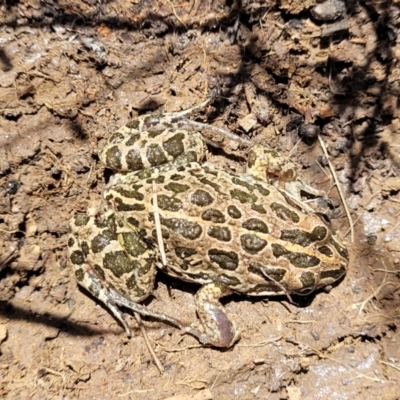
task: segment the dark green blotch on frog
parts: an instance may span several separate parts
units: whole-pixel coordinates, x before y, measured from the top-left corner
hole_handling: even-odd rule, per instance
[[[73,237],[71,235],[68,239],[68,240],[67,244],[69,248],[73,247],[75,243],[75,241]]]
[[[138,191],[144,186],[135,184],[131,186],[133,190],[128,190],[124,187],[116,186],[113,190],[117,193],[121,195],[123,197],[137,199],[135,200],[141,201],[144,199],[144,195]]]
[[[121,161],[122,153],[118,146],[117,145],[110,148],[106,151],[106,156],[105,158],[107,167],[117,171],[122,169],[122,165]]]
[[[276,268],[268,267],[264,265],[257,262],[250,263],[248,271],[256,274],[268,280],[279,282],[283,279],[287,271],[283,268]]]
[[[183,270],[187,271],[189,268],[189,262],[185,260],[189,257],[189,259],[196,254],[197,254],[197,251],[188,247],[176,247],[175,249],[175,253],[177,257],[184,261],[180,265]]]
[[[184,133],[180,132],[179,132],[175,134],[175,135],[168,139],[163,143],[163,147],[166,152],[171,156],[174,158],[178,157],[180,154],[184,153],[185,149],[183,142],[185,135]]]
[[[266,214],[267,212],[263,205],[253,204],[251,205],[251,209],[259,213],[260,214]]]
[[[114,198],[114,203],[115,201],[117,211],[144,211],[146,207],[145,206],[145,205],[141,203],[137,203],[131,204],[124,203],[123,199],[119,198]]]
[[[141,152],[135,149],[130,149],[126,155],[125,158],[128,167],[130,171],[136,171],[143,170],[144,168],[144,164],[142,158]]]
[[[175,253],[180,259],[184,259],[189,258],[194,255],[197,254],[197,251],[191,248],[183,247],[176,247],[175,249]]]
[[[243,191],[239,189],[232,189],[234,190],[230,190],[231,197],[240,201],[240,203],[247,203],[254,204],[258,199],[258,197],[253,194],[248,193]]]
[[[158,208],[159,208],[166,211],[175,211],[173,212],[179,211],[182,207],[182,202],[174,197],[161,194],[163,195],[157,195],[157,200]]]
[[[119,241],[128,254],[132,256],[133,257],[137,257],[145,253],[147,249],[147,247],[145,243],[133,232],[125,232],[119,235],[120,239]]]
[[[184,219],[174,218],[167,219],[165,218],[161,218],[161,224],[165,226],[175,233],[180,235],[188,239],[194,240],[200,237],[202,233],[202,229],[200,225],[196,223],[191,222]]]
[[[173,181],[178,181],[183,179],[185,177],[182,175],[178,174],[174,174],[172,175],[171,175],[170,179]]]
[[[210,226],[207,230],[207,234],[211,237],[223,242],[228,242],[232,239],[232,235],[230,229],[226,227]]]
[[[303,289],[301,291],[308,288],[314,289],[316,286],[316,281],[314,273],[313,273],[310,271],[305,271],[304,273],[303,271],[299,278],[303,285]],[[311,293],[312,289],[310,292]]]
[[[333,280],[337,280],[346,273],[346,268],[343,266],[339,267],[341,268],[335,269],[325,270],[321,271],[320,278],[321,280],[327,278],[332,278]]]
[[[163,228],[161,228],[161,233],[162,237],[164,240],[168,240],[170,237],[169,231],[167,229]],[[153,239],[158,241],[158,238],[157,231],[155,228],[153,231],[152,229],[151,235]],[[140,237],[144,237],[148,234],[147,233],[145,230],[141,230],[145,233],[142,235],[140,235]]]
[[[148,138],[153,139],[157,137],[158,136],[164,132],[161,130],[154,129],[156,130],[149,129],[148,131],[147,129],[148,137]]]
[[[86,259],[83,252],[80,250],[75,250],[77,251],[73,251],[70,255],[70,260],[72,264],[77,265],[81,265],[84,263]]]
[[[318,251],[325,255],[329,257],[333,257],[333,253],[331,249],[327,246],[322,246],[318,248]]]
[[[269,231],[267,224],[261,220],[256,218],[252,218],[242,223],[242,227],[249,230],[263,233],[267,234]]]
[[[225,221],[225,216],[220,210],[216,209],[207,209],[202,213],[201,218],[206,221],[210,221],[216,223],[224,223]]]
[[[222,274],[217,277],[213,279],[215,283],[222,286],[223,287],[232,287],[237,286],[241,284],[241,281],[236,277],[224,274]]]
[[[318,257],[308,255],[304,253],[291,252],[282,246],[275,243],[271,245],[274,256],[278,258],[283,257],[290,261],[295,267],[300,268],[309,268],[314,267],[320,264],[320,259],[316,258]]]
[[[252,184],[240,179],[236,177],[233,177],[232,180],[233,184],[242,186],[246,188],[247,188],[250,193],[254,191],[255,189],[255,185]]]
[[[169,184],[165,185],[165,189],[171,191],[176,194],[183,193],[189,190],[190,188],[190,186],[185,184],[182,184],[174,182],[170,182]]]
[[[349,255],[347,249],[345,248],[335,241],[333,237],[329,240],[329,243],[333,245],[340,255],[347,260],[349,260]]]
[[[227,207],[227,211],[230,217],[235,218],[233,219],[238,219],[242,217],[242,214],[240,210],[234,205],[231,205]]]
[[[97,286],[93,283],[90,284],[88,289],[91,294],[96,297],[99,297],[100,291],[99,287]]]
[[[257,183],[257,184],[254,185],[262,196],[269,196],[270,192],[268,189],[263,187],[262,185]]]
[[[204,165],[203,168],[204,172],[210,175],[217,176],[218,176],[218,172],[213,168],[211,168],[207,165]]]
[[[113,213],[106,217],[102,216],[94,219],[94,223],[97,228],[102,229],[106,228],[112,231],[115,231],[116,227],[115,214]]]
[[[103,267],[109,270],[113,273],[115,277],[119,278],[125,274],[130,273],[134,268],[134,263],[130,260],[125,251],[119,250],[121,251],[113,251],[109,252],[104,255],[103,263]]]
[[[117,240],[117,236],[115,232],[115,231],[108,230],[104,230],[93,238],[91,242],[91,248],[92,252],[96,254],[101,252],[109,245],[112,240]]]
[[[166,158],[164,150],[162,149],[160,145],[156,144],[152,143],[154,144],[149,144],[146,151],[146,156],[151,166],[156,166],[164,164],[168,163],[168,159]]]
[[[81,213],[79,213],[74,216],[74,223],[77,227],[81,227],[86,226],[89,221],[90,217],[85,214]]]
[[[140,120],[139,120],[136,119],[132,120],[125,125],[127,128],[132,129],[138,129],[140,124]]]
[[[75,275],[76,279],[78,282],[82,282],[84,278],[84,272],[82,268],[78,268],[80,269],[75,270]]]
[[[126,219],[126,220],[128,224],[134,227],[138,228],[140,224],[139,220],[138,220],[135,218],[131,216]]]
[[[159,184],[163,184],[165,181],[165,176],[163,175],[158,175],[158,176],[151,178],[147,179],[146,182],[146,183],[151,184],[154,182],[154,183]]]
[[[100,278],[100,279],[104,281],[106,279],[105,276],[104,270],[102,269],[100,265],[96,264],[93,267],[93,268],[96,272]]]
[[[261,239],[255,235],[253,234],[242,234],[240,238],[242,248],[247,252],[251,254],[256,254],[262,250],[267,245],[267,241]]]
[[[295,223],[299,223],[300,219],[299,215],[295,212],[291,210],[283,205],[275,202],[271,204],[271,208],[274,213],[281,219],[285,221],[289,221],[289,220]]]
[[[130,147],[134,145],[140,138],[140,134],[136,134],[131,134],[126,142],[125,141],[125,146]]]
[[[239,263],[239,259],[238,254],[232,251],[226,251],[218,249],[209,249],[208,253],[210,260],[216,263],[220,266],[220,268],[233,271],[237,268]]]
[[[282,230],[281,239],[296,244],[306,247],[315,242],[323,240],[326,236],[328,232],[327,228],[322,226],[314,228],[312,232],[308,232],[298,229],[286,230]]]
[[[220,192],[220,185],[206,178],[201,178],[200,181],[203,185],[207,185],[213,188],[216,192]]]
[[[214,202],[214,198],[206,191],[201,189],[197,189],[191,196],[190,201],[194,204],[201,207],[207,206],[213,203]]]
[[[81,241],[80,244],[81,249],[83,252],[86,257],[89,253],[89,247],[87,242],[85,241]]]
[[[132,275],[132,276],[127,279],[126,284],[127,288],[132,295],[133,293],[136,301],[140,301],[144,298],[147,297],[147,291],[140,287],[137,283],[135,274]]]
[[[108,143],[117,143],[123,140],[125,136],[120,132],[116,131],[118,132],[113,133],[108,140]]]

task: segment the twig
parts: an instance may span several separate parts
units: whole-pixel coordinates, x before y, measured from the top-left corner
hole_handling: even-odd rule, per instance
[[[365,305],[374,298],[376,298],[376,296],[383,288],[384,287],[388,285],[396,285],[394,284],[396,283],[388,281],[390,282],[385,282],[380,285],[375,291],[362,302],[359,310],[358,315],[359,316],[364,309]]]
[[[162,375],[164,372],[164,368],[159,359],[155,353],[148,338],[146,331],[142,323],[142,320],[139,314],[135,312],[134,315],[139,326],[139,328],[145,341],[147,347],[151,355],[152,356],[156,366]]]
[[[349,221],[351,236],[351,242],[354,243],[354,226],[350,212],[348,208],[346,200],[339,181],[333,166],[329,159],[329,156],[324,142],[321,136],[319,135],[318,134],[318,139],[321,147],[326,158],[330,169],[334,179],[335,183],[343,204],[347,217]]]
[[[165,266],[167,263],[166,257],[163,240],[161,227],[160,218],[158,210],[158,205],[156,189],[155,183],[153,180],[153,196],[154,216],[156,231],[158,245],[163,266]]]
[[[400,371],[400,365],[399,365],[392,363],[387,362],[380,360],[378,361],[381,363],[387,365],[399,371]]]

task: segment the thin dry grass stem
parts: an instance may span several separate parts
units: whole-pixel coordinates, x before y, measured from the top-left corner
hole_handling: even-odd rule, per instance
[[[288,300],[290,304],[295,304],[292,299],[286,288],[269,275],[262,269],[261,270],[262,274],[268,279],[278,286],[284,293]]]
[[[205,380],[199,379],[187,379],[189,380],[181,381],[177,381],[176,383],[177,385],[181,385],[189,387],[193,389],[199,390],[204,389],[205,386],[208,385],[208,381],[204,379]],[[201,382],[199,383],[203,385],[201,386],[196,386],[192,384],[197,382]]]
[[[177,14],[175,10],[175,8],[172,3],[168,0],[165,1],[171,6],[172,10],[172,11],[174,15],[181,24],[187,29],[189,28],[187,26],[183,21]]]
[[[315,320],[290,320],[285,323],[289,323],[304,324],[314,323],[317,321]]]
[[[153,197],[154,215],[156,232],[157,236],[157,240],[159,248],[161,259],[164,267],[167,263],[166,257],[163,240],[161,228],[160,218],[158,210],[158,206],[157,195],[156,190],[155,183],[153,180]]]
[[[239,344],[235,346],[237,347],[244,347],[248,348],[261,347],[266,345],[270,343],[279,341],[283,338],[282,334],[281,336],[271,339],[270,339],[255,343],[246,345],[247,344]]]
[[[386,235],[390,234],[392,231],[400,225],[400,222],[396,223],[396,224],[391,227],[393,228],[391,228],[387,231]]]
[[[296,150],[299,145],[301,141],[301,139],[299,139],[293,147],[289,153],[287,157],[290,158],[293,154],[295,150]]]
[[[396,283],[388,281],[390,282],[385,282],[380,285],[375,291],[371,288],[373,291],[373,293],[369,296],[361,303],[360,308],[358,312],[357,316],[361,316],[360,315],[368,303],[374,298],[376,298],[377,295],[385,286],[390,285],[396,285],[394,284]]]
[[[329,159],[329,156],[324,142],[320,135],[318,135],[318,139],[321,147],[326,158],[333,177],[338,191],[342,201],[347,217],[349,222],[351,235],[351,242],[354,243],[354,225],[347,204],[341,185],[338,179],[337,175],[331,162]]]
[[[48,146],[46,146],[44,151],[58,166],[65,174],[68,179],[68,177],[70,178],[74,181],[75,181],[73,176],[70,172],[66,170],[62,163],[61,164],[59,160],[57,157],[53,152]],[[67,179],[65,179],[65,180],[67,184]]]
[[[359,215],[355,221],[354,220],[353,227],[354,227],[358,222],[361,218],[361,215]],[[343,237],[345,238],[349,233],[351,230],[351,226],[346,232]]]
[[[393,270],[392,272],[392,270],[388,270],[379,268],[375,269],[370,268],[371,271],[374,272],[384,272],[388,274],[398,274],[398,271]]]
[[[61,377],[64,383],[66,383],[66,379],[64,375],[63,374],[59,372],[54,370],[47,367],[46,367],[41,368],[47,372],[47,373],[57,376]]]
[[[387,365],[397,370],[398,371],[400,371],[400,364],[396,364],[383,361],[384,360],[379,360],[379,362],[385,365]]]
[[[400,203],[400,200],[399,200],[392,198],[389,197],[388,200],[392,202],[399,203]]]
[[[328,173],[324,167],[321,164],[318,160],[316,160],[316,164],[317,164],[321,171],[326,177],[329,181],[329,186],[330,186],[328,191],[327,194],[328,195],[330,191],[335,184],[332,178],[332,175]],[[320,181],[320,183],[323,183],[327,181],[325,181]]]
[[[157,368],[162,375],[164,372],[164,368],[159,359],[155,353],[153,348],[152,347],[148,337],[145,329],[142,323],[142,320],[139,314],[135,312],[134,315],[137,322],[140,330],[145,341],[145,343],[154,361]]]
[[[213,382],[210,387],[210,391],[211,390],[215,387],[216,383],[221,375],[223,371],[220,370],[216,376]]]
[[[86,185],[87,185],[92,174],[94,167],[94,162],[92,162],[90,168],[86,181]]]

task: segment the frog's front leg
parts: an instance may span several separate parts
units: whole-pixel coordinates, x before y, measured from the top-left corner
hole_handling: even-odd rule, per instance
[[[297,167],[295,163],[286,157],[273,150],[268,149],[261,145],[255,145],[252,149],[249,155],[247,167],[247,173],[248,173],[277,187],[282,190],[299,204],[303,208],[310,212],[316,211],[302,201],[301,191],[317,198],[327,200],[327,196],[325,192],[305,183],[297,177]]]
[[[102,215],[97,217],[78,214],[71,219],[70,224],[72,232],[68,241],[69,258],[73,267],[78,284],[89,292],[104,305],[123,326],[128,336],[131,337],[131,331],[125,319],[117,306],[123,306],[142,315],[168,322],[173,325],[183,329],[184,325],[179,321],[165,314],[152,311],[138,303],[148,297],[153,288],[156,271],[153,252],[148,249],[146,243],[140,239],[130,226],[126,226],[125,222],[118,219],[113,211],[108,211]]]
[[[198,315],[204,332],[200,333],[198,331],[191,328],[184,328],[185,332],[197,337],[202,344],[208,344],[217,347],[227,348],[233,345],[240,337],[240,333],[236,325],[227,314],[225,309],[220,302],[220,298],[227,294],[224,290],[214,283],[210,283],[200,288],[195,297]]]

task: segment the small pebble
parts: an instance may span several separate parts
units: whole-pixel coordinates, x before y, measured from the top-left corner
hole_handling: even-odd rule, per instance
[[[328,0],[324,2],[319,4],[318,4],[311,9],[311,13],[313,17],[317,20],[326,22],[333,21],[338,19],[344,15],[346,11],[345,3],[341,1],[335,0]]]

